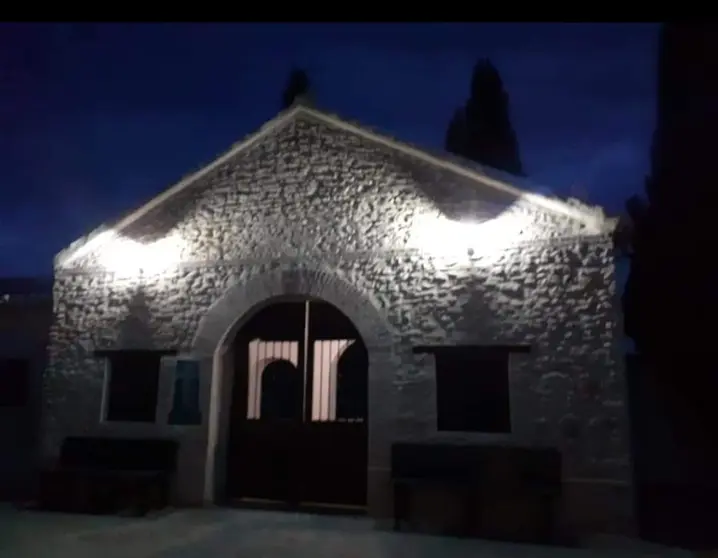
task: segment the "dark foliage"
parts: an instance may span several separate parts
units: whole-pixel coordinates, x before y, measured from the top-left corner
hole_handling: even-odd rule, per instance
[[[450,152],[488,166],[517,175],[524,175],[516,135],[511,123],[509,111],[509,98],[498,71],[489,60],[483,59],[478,61],[474,68],[472,77],[470,95],[464,107],[456,111],[447,129],[445,143],[446,150]]]
[[[450,122],[446,132],[445,145],[446,151],[458,155],[462,155],[466,150],[466,146],[468,143],[468,136],[466,126],[466,120],[463,107],[456,110]]]
[[[713,215],[715,211],[711,198],[715,196],[715,132],[718,120],[718,27],[711,25],[665,24],[661,31],[659,48],[657,122],[652,145],[650,174],[645,183],[646,202],[634,197],[627,201],[626,209],[632,223],[629,251],[631,268],[623,298],[625,332],[632,339],[647,365],[645,372],[651,374],[670,411],[681,443],[708,448],[717,447],[718,425],[715,397],[718,387],[718,375],[713,367],[715,337],[713,325],[718,308],[718,273],[712,255],[715,250]]]
[[[627,333],[635,342],[640,352],[649,352],[654,348],[693,340],[693,344],[708,331],[700,322],[707,323],[714,315],[710,305],[718,303],[713,287],[702,293],[698,287],[713,283],[713,266],[708,265],[705,257],[714,249],[710,236],[713,208],[715,155],[713,138],[718,121],[718,57],[713,53],[718,52],[718,28],[714,25],[667,24],[662,27],[659,47],[657,124],[653,138],[650,175],[645,184],[647,203],[631,197],[626,208],[633,226],[630,249],[632,261],[629,283],[624,299]],[[678,327],[655,320],[658,309],[665,316],[671,312],[671,319]],[[710,251],[701,253],[700,246]]]

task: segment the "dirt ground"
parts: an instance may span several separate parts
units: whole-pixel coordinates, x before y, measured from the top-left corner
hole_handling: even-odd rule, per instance
[[[216,508],[165,512],[156,517],[143,519],[18,511],[10,508],[0,508],[0,558],[175,558],[205,558],[213,555],[228,558],[396,558],[406,556],[418,558],[565,558],[692,557],[692,553],[613,538],[599,539],[592,549],[573,549],[385,532],[373,529],[370,520],[359,518],[332,517],[289,513],[250,511]]]

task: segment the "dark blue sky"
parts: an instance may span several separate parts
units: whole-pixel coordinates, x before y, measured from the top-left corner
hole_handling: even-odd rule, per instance
[[[0,24],[0,155],[2,204],[0,208],[0,275],[50,273],[54,253],[100,224],[142,204],[189,172],[195,170],[276,114],[285,80],[292,64],[308,69],[318,105],[411,142],[441,148],[446,126],[455,108],[466,99],[472,66],[478,57],[490,57],[500,71],[511,99],[511,108],[525,169],[533,180],[564,196],[573,192],[616,213],[627,196],[642,189],[654,121],[657,24],[37,24]]]

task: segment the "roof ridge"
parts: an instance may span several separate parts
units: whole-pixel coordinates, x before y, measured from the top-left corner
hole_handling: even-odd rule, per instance
[[[363,136],[370,141],[374,141],[432,164],[460,174],[495,189],[512,194],[548,211],[579,220],[592,227],[598,233],[609,227],[613,227],[615,219],[609,219],[600,206],[591,207],[574,198],[566,200],[556,197],[550,197],[521,189],[507,180],[489,176],[484,170],[491,167],[474,163],[446,152],[438,155],[427,149],[393,137],[385,132],[355,121],[346,119],[339,115],[298,100],[293,105],[279,113],[256,130],[246,135],[209,163],[186,175],[173,185],[164,190],[140,207],[110,225],[102,224],[83,237],[78,238],[54,257],[55,266],[62,266],[80,257],[97,245],[101,244],[112,235],[120,232],[166,200],[193,184],[204,175],[254,144],[295,117],[303,113],[349,132]],[[502,171],[491,169],[498,173]]]
[[[249,146],[253,144],[269,132],[279,127],[302,108],[302,104],[296,104],[278,113],[275,117],[264,123],[256,130],[245,135],[242,139],[237,141],[210,162],[196,170],[185,175],[178,181],[158,194],[147,202],[127,215],[110,224],[103,224],[91,231],[86,235],[77,239],[55,256],[54,260],[55,266],[66,264],[81,256],[96,244],[101,244],[103,238],[107,238],[109,233],[116,233],[122,230],[163,202],[191,185],[204,175]]]

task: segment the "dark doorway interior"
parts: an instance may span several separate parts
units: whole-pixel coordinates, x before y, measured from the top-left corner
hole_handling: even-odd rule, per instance
[[[235,372],[227,468],[227,487],[229,499],[270,501],[286,505],[364,507],[366,503],[367,451],[367,389],[368,357],[366,348],[358,332],[349,319],[332,305],[318,300],[274,303],[254,315],[237,335],[234,346]]]

